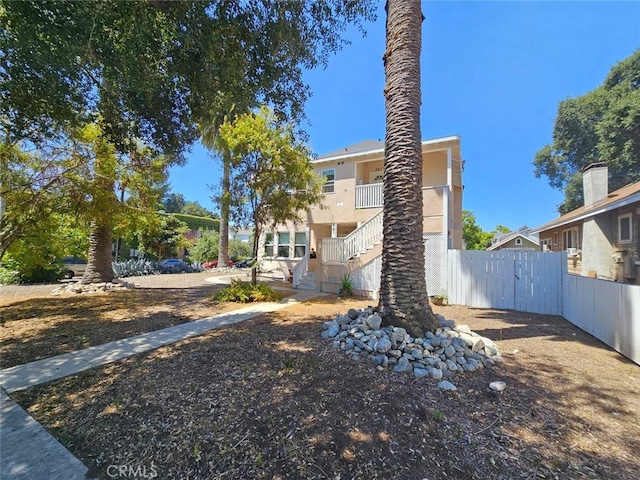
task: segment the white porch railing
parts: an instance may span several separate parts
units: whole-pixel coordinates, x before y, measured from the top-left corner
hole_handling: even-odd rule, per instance
[[[292,269],[292,285],[295,289],[300,282],[300,279],[304,276],[308,269],[308,260],[309,258],[308,253],[300,259]]]
[[[383,183],[375,183],[377,184],[357,185],[355,188],[355,208],[378,208],[383,207]]]
[[[325,263],[346,264],[349,259],[360,253],[363,253],[370,246],[381,240],[383,235],[382,221],[384,212],[380,211],[355,230],[345,237],[331,238],[322,238],[322,261]]]

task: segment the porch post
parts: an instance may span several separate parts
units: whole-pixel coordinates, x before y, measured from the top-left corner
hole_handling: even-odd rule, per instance
[[[454,199],[452,194],[452,149],[450,146],[447,150],[447,185],[445,189],[446,195],[443,196],[444,200],[445,216],[446,223],[445,230],[445,251],[449,249],[449,233],[451,229],[451,217],[450,212],[452,212]]]
[[[331,238],[337,238],[337,223],[332,223],[331,226]]]

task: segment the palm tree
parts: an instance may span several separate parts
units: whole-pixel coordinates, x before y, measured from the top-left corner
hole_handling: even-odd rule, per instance
[[[423,336],[426,330],[434,331],[437,327],[437,321],[430,307],[425,281],[422,233],[423,227],[421,128],[420,123],[421,91],[420,73],[421,25],[423,18],[421,11],[420,0],[387,0],[386,50],[383,58],[386,82],[384,91],[386,110],[385,163],[383,186],[384,192],[382,269],[379,307],[385,323],[403,327],[413,336]]]

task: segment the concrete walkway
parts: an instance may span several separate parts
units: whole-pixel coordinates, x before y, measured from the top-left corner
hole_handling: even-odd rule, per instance
[[[88,469],[62,445],[58,442],[18,405],[9,399],[8,394],[142,353],[188,338],[204,334],[208,331],[254,318],[324,294],[304,290],[284,299],[280,302],[255,304],[233,311],[124,339],[37,361],[0,370],[0,478],[17,480],[60,479],[84,479]]]

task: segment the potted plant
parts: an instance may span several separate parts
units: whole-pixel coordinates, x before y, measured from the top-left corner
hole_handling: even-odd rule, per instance
[[[430,297],[431,302],[435,305],[440,306],[446,306],[448,303],[448,298],[447,294],[445,290],[442,290],[439,294],[431,296]]]

